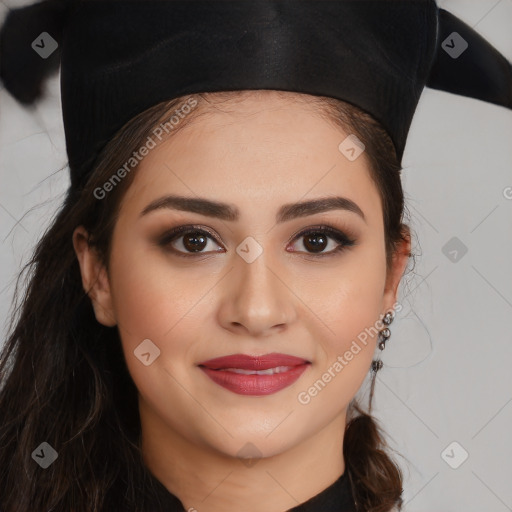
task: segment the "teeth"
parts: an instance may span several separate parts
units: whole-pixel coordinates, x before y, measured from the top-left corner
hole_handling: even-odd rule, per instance
[[[288,366],[279,366],[279,367],[262,370],[248,370],[236,368],[226,368],[221,371],[229,371],[235,373],[249,375],[273,375],[273,374],[285,372],[293,368],[294,367]]]

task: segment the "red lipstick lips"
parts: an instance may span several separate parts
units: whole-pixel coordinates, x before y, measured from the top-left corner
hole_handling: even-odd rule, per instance
[[[304,359],[284,354],[273,353],[260,356],[251,356],[243,354],[237,354],[216,358],[203,362],[198,365],[215,383],[235,393],[245,395],[265,395],[272,394],[290,385],[298,379],[307,368],[310,362]]]

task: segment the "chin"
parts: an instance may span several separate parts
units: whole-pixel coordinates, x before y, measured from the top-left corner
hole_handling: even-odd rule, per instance
[[[244,434],[237,435],[231,431],[234,437],[226,436],[222,440],[226,442],[215,442],[209,446],[216,451],[228,457],[235,458],[239,458],[242,460],[253,459],[253,461],[248,460],[247,466],[253,465],[257,459],[274,457],[292,448],[295,444],[300,442],[300,440],[293,438],[290,433],[284,432],[269,435],[267,431],[252,435]]]

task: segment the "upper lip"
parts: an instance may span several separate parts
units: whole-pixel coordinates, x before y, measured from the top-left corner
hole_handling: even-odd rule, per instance
[[[265,370],[282,366],[295,366],[310,363],[310,361],[291,355],[276,353],[272,353],[259,356],[252,356],[244,354],[235,354],[212,359],[199,363],[198,366],[203,366],[214,370],[232,368],[250,370]]]

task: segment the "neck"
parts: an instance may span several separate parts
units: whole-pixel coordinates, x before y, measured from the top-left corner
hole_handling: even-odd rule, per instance
[[[282,512],[301,504],[322,491],[338,479],[345,470],[343,455],[343,439],[346,417],[346,410],[323,428],[297,445],[270,456],[259,457],[254,455],[252,460],[228,455],[201,441],[185,438],[161,418],[139,397],[142,434],[142,449],[144,461],[151,472],[170,492],[179,499],[187,511],[214,512],[232,512],[243,510],[247,512]],[[247,441],[240,441],[239,446],[244,446]]]

